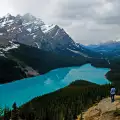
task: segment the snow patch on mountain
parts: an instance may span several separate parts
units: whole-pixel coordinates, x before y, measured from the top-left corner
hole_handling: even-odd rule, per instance
[[[113,42],[120,42],[120,37],[119,39],[113,40]]]
[[[35,43],[38,49],[40,48],[39,44],[36,42]]]
[[[33,30],[30,28],[26,29],[30,32]]]
[[[9,21],[5,20],[2,22],[0,22],[0,26],[2,27],[6,27],[4,26],[7,25],[9,26],[13,24],[14,22],[14,20],[7,20]]]
[[[80,54],[80,55],[85,57],[89,57],[89,56],[79,51],[74,50],[67,48],[68,50],[76,54]]]
[[[54,36],[54,37],[58,35],[59,33],[59,29],[58,29],[55,35]]]
[[[11,46],[8,46],[8,47],[1,49],[6,52],[12,49],[16,49],[21,45],[13,43],[12,42]]]
[[[33,35],[33,39],[35,39],[37,36],[38,35]]]
[[[46,33],[52,30],[55,26],[56,25],[43,25],[42,27],[41,25],[41,30],[45,33]]]
[[[0,36],[4,35],[4,33],[0,33]]]

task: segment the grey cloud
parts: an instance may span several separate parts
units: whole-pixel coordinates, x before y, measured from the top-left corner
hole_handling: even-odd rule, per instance
[[[115,24],[120,25],[120,11],[119,13],[120,9],[120,1],[118,0],[105,0],[112,4],[112,10],[111,10],[104,15],[100,17],[98,17],[97,21],[98,23],[109,24]]]
[[[58,13],[53,16],[55,16],[59,17],[63,19],[72,19],[74,20],[79,19],[79,20],[83,18],[89,18],[96,14],[94,10],[93,11],[93,7],[98,5],[98,2],[94,2],[97,0],[91,0],[91,2],[88,0],[84,0],[84,2],[81,0],[71,0],[68,2],[59,2],[58,7],[57,6],[56,11],[58,11]]]
[[[108,24],[115,24],[120,25],[120,16],[111,16],[98,20],[99,23]]]
[[[96,43],[103,41],[113,40],[117,38],[115,37],[120,37],[120,12],[119,14],[120,8],[120,0],[18,0],[20,1],[14,0],[10,0],[9,2],[14,11],[17,13],[23,14],[29,12],[36,16],[41,18],[47,23],[53,24],[57,24],[64,28],[70,35],[75,41],[85,44]]]

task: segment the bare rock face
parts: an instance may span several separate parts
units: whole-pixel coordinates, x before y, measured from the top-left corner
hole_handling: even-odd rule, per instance
[[[120,110],[120,100],[119,102],[120,98],[119,96],[116,96],[116,101],[113,103],[111,103],[110,98],[103,99],[103,100],[98,103],[99,104],[95,106],[90,108],[87,112],[85,112],[84,116],[84,120],[120,120],[120,112],[119,114]]]

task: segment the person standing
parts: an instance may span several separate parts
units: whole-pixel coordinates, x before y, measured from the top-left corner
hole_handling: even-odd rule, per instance
[[[112,85],[110,92],[111,98],[111,102],[114,102],[115,100],[115,98],[116,88]]]

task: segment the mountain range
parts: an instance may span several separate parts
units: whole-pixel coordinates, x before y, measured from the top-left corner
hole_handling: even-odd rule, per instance
[[[59,53],[64,55],[79,56],[90,57],[92,56],[93,58],[93,51],[90,50],[86,48],[82,45],[78,43],[75,42],[65,31],[65,30],[57,25],[47,25],[39,18],[37,18],[28,13],[22,16],[21,15],[13,16],[10,14],[8,14],[0,19],[0,37],[1,41],[0,43],[5,44],[7,44],[9,40],[10,41],[16,42],[34,47],[36,47],[36,48],[51,52]],[[98,56],[98,55],[99,54],[94,52],[94,54]]]
[[[99,44],[95,45],[91,45],[87,46],[88,48],[94,51],[96,51],[100,53],[102,55],[107,57],[111,57],[112,55],[113,58],[117,58],[115,57],[119,58],[120,56],[120,47],[119,49],[120,45],[120,39],[116,39],[118,40],[114,40],[112,41],[106,42]]]
[[[61,67],[75,66],[82,65],[87,63],[91,63],[93,65],[97,67],[107,67],[111,68],[115,65],[113,60],[109,59],[110,58],[105,56],[112,56],[111,55],[111,47],[110,49],[109,55],[106,51],[104,56],[104,51],[101,50],[106,49],[107,52],[108,52],[107,44],[96,46],[93,45],[89,46],[85,46],[79,43],[76,43],[65,31],[65,30],[57,25],[47,25],[39,18],[37,18],[32,15],[28,13],[26,14],[22,16],[21,15],[13,16],[11,14],[7,14],[7,15],[0,18],[0,72],[1,70],[0,79],[0,83],[4,83],[8,82],[38,75],[43,74],[53,69]],[[111,46],[113,46],[112,43]]]
[[[0,69],[1,73],[0,78],[0,83],[4,83],[8,82],[38,75],[43,74],[53,69],[61,67],[66,67],[68,66],[81,65],[89,62],[88,61],[87,58],[89,58],[86,48],[79,44],[75,43],[72,39],[63,29],[56,25],[47,25],[40,19],[36,18],[30,14],[26,14],[22,16],[18,15],[17,16],[13,16],[9,14],[7,14],[7,15],[1,18],[0,19]],[[84,51],[82,53],[80,49]]]

